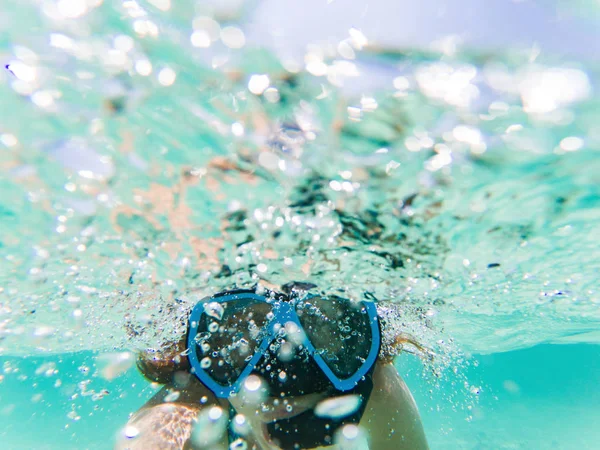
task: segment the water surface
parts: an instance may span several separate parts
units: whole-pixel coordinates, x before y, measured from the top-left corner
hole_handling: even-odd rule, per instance
[[[128,416],[152,391],[127,364],[133,350],[158,348],[181,337],[189,308],[202,296],[233,285],[277,286],[292,280],[311,280],[323,292],[390,300],[403,305],[397,331],[409,333],[440,356],[424,366],[415,358],[397,362],[417,393],[434,448],[523,448],[540,438],[548,448],[586,448],[585,432],[560,435],[517,433],[509,417],[543,403],[548,418],[580,395],[560,401],[560,384],[526,387],[546,368],[575,367],[572,354],[598,362],[596,346],[534,347],[541,344],[598,344],[600,316],[598,291],[600,195],[598,71],[594,61],[561,58],[532,49],[489,52],[443,46],[433,51],[399,50],[376,43],[355,27],[334,46],[309,47],[302,59],[294,61],[252,43],[240,19],[225,18],[199,6],[193,11],[169,2],[106,4],[99,2],[63,2],[20,5],[3,11],[0,53],[8,68],[0,73],[3,115],[0,121],[0,217],[0,351],[4,364],[2,392],[7,433],[16,448],[38,446],[40,435],[22,431],[41,415],[49,432],[79,448],[108,445],[99,436],[114,435]],[[494,415],[497,410],[510,431],[472,431]],[[546,430],[549,422],[530,415],[527,429]],[[523,382],[501,374],[503,363],[524,376]],[[525,372],[530,351],[536,375]],[[577,430],[574,411],[565,427]],[[566,386],[581,385],[564,374]]]

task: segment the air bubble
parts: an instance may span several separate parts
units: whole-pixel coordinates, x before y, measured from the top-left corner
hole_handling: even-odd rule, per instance
[[[67,415],[68,418],[74,421],[77,421],[81,419],[81,415],[80,417],[75,411],[70,411]]]
[[[258,376],[254,375],[250,375],[244,382],[244,386],[247,391],[252,392],[256,391],[260,388],[262,384],[262,380]]]
[[[279,347],[278,351],[277,356],[279,360],[283,362],[287,362],[291,360],[293,358],[294,352],[293,346],[290,342],[285,342]]]
[[[95,359],[100,368],[100,373],[103,378],[107,380],[112,380],[128,371],[133,365],[135,361],[134,355],[130,352],[120,352],[116,353],[111,353],[100,355]]]
[[[124,434],[126,438],[131,439],[136,438],[139,434],[140,433],[139,429],[134,426],[130,425],[129,425],[124,428],[123,433]]]
[[[335,419],[347,416],[355,412],[360,406],[362,401],[360,395],[345,395],[338,397],[330,398],[320,402],[315,408],[315,414],[320,417],[331,418]]]
[[[200,365],[202,369],[208,369],[211,365],[212,361],[211,358],[207,357],[204,357],[201,361]]]
[[[195,30],[190,37],[190,41],[193,46],[199,48],[207,48],[211,46],[211,39],[209,34],[204,30]]]
[[[171,391],[164,397],[164,402],[167,403],[175,402],[180,396],[180,392],[175,390]]]
[[[135,69],[138,74],[142,76],[149,76],[152,72],[152,65],[150,61],[146,59],[140,59],[135,62]]]
[[[248,446],[247,442],[241,438],[238,438],[229,445],[229,449],[232,450],[245,450],[249,447]]]
[[[334,436],[334,443],[338,448],[346,450],[369,450],[367,435],[362,428],[354,424],[347,424],[337,431]]]
[[[205,447],[210,448],[224,437],[228,422],[228,418],[221,407],[214,406],[207,409],[202,410],[199,414],[193,429],[191,439],[193,443],[199,447]]]
[[[237,414],[233,419],[232,425],[233,427],[233,431],[237,434],[243,436],[247,435],[250,431],[250,426],[246,418],[243,414]]]
[[[208,332],[201,332],[197,334],[196,335],[194,339],[197,342],[201,342],[206,340],[210,338],[212,334]]]
[[[211,302],[209,303],[204,305],[204,312],[209,316],[214,318],[218,320],[222,320],[224,313],[224,308],[222,304],[218,302]]]
[[[270,80],[268,75],[252,75],[248,83],[248,88],[251,93],[257,95],[262,95],[265,90],[269,87]]]
[[[221,39],[226,46],[233,49],[237,49],[242,48],[245,44],[245,36],[242,30],[234,26],[227,26],[222,29],[220,33]]]
[[[164,68],[159,72],[158,76],[158,80],[161,85],[166,86],[164,87],[170,86],[175,82],[177,74],[176,73],[173,69],[166,67],[168,68]]]
[[[246,403],[257,404],[263,401],[268,395],[268,390],[267,386],[259,376],[255,375],[251,375],[244,381],[243,388],[240,393]]]

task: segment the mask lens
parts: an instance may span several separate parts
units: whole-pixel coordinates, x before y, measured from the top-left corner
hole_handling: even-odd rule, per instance
[[[203,304],[204,310],[200,316],[197,331],[191,351],[195,351],[199,362],[200,368],[216,382],[224,386],[230,386],[236,381],[252,357],[256,353],[265,334],[266,326],[271,314],[272,307],[268,303],[249,298],[238,297],[234,300],[225,302],[209,301]]]
[[[368,356],[373,342],[369,315],[363,303],[357,303],[336,297],[330,297],[326,298],[315,296],[298,303],[296,310],[305,331],[317,352],[337,377],[341,379],[347,379],[357,372],[364,363]]]

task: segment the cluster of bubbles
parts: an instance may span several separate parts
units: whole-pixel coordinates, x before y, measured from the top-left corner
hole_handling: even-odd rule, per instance
[[[231,287],[265,286],[274,290],[293,280],[311,281],[319,294],[378,301],[386,354],[415,353],[423,359],[432,389],[446,376],[456,388],[447,404],[460,405],[458,390],[476,397],[485,390],[460,376],[464,366],[471,364],[461,350],[483,353],[508,350],[544,342],[597,342],[600,319],[597,274],[600,270],[600,190],[597,69],[555,60],[534,50],[491,56],[444,48],[433,53],[378,51],[360,30],[352,28],[344,40],[330,47],[309,46],[303,61],[284,60],[253,48],[240,21],[217,8],[167,0],[109,2],[98,0],[51,0],[25,3],[1,12],[0,24],[7,39],[0,39],[0,95],[4,110],[0,124],[0,270],[0,355],[41,355],[91,349],[104,352],[74,371],[46,360],[30,374],[68,394],[70,424],[86,417],[76,399],[100,403],[113,389],[112,382],[134,367],[137,350],[158,352],[185,336],[189,311],[203,297]],[[241,394],[253,409],[228,420],[228,412],[214,405],[193,419],[190,436],[195,445],[209,447],[221,441],[229,425],[238,437],[228,444],[231,450],[246,449],[255,410],[263,414],[295,414],[307,407],[284,398],[270,401],[265,380],[253,374],[244,381]],[[351,413],[361,405],[357,395],[343,395],[313,404],[317,416],[334,419]],[[350,423],[336,431],[332,441],[344,449],[368,449],[366,430]],[[189,375],[177,373],[174,387],[164,395],[165,408],[180,399]],[[16,363],[4,362],[0,377],[28,378]],[[130,424],[121,431],[128,440],[143,439],[141,430]],[[285,359],[292,347],[271,348],[269,357]],[[219,358],[207,353],[202,368],[217,366]],[[224,312],[214,303],[208,313],[218,322]],[[244,355],[249,340],[234,342]],[[40,403],[44,396],[36,391],[30,401]],[[279,382],[291,375],[280,370]]]
[[[292,398],[269,398],[269,390],[263,379],[256,375],[250,375],[244,382],[240,390],[232,399],[239,399],[236,407],[237,411],[233,417],[229,417],[229,412],[217,405],[203,408],[199,414],[190,420],[186,439],[200,448],[225,448],[224,440],[230,432],[236,437],[227,444],[230,450],[250,449],[250,442],[260,441],[265,438],[260,435],[261,426],[256,424],[284,414],[292,416],[306,409],[309,405]],[[358,395],[342,395],[337,397],[323,399],[314,404],[310,403],[318,417],[326,419],[340,419],[355,412],[360,406],[362,401]],[[331,439],[339,448],[368,449],[368,433],[361,427],[352,423],[340,427]],[[134,421],[123,428],[120,432],[125,438],[126,442],[144,438],[145,427],[142,421]],[[178,390],[170,390],[165,395],[161,407],[161,414],[180,414],[176,410],[180,407],[174,403],[180,395]],[[174,384],[180,389],[185,389],[189,380],[189,374],[181,375]],[[178,425],[185,430],[188,424],[182,422]],[[203,398],[200,403],[205,403],[207,398]],[[143,417],[144,411],[137,415]],[[181,431],[185,435],[186,431]]]
[[[519,52],[493,57],[463,52],[412,53],[378,52],[358,29],[350,29],[347,38],[332,48],[309,48],[303,63],[286,61],[250,47],[240,23],[199,6],[193,11],[168,0],[109,2],[86,0],[57,0],[6,11],[11,41],[0,43],[7,70],[0,72],[0,92],[7,114],[0,124],[0,165],[7,176],[1,179],[0,354],[29,354],[90,349],[117,351],[102,361],[109,380],[133,365],[124,350],[157,349],[183,338],[188,313],[200,298],[227,288],[260,285],[276,288],[291,280],[310,280],[325,295],[384,300],[397,304],[390,317],[391,329],[426,348],[425,354],[456,356],[452,335],[464,349],[485,353],[553,341],[596,341],[599,317],[597,277],[600,235],[595,224],[600,215],[598,102],[592,93],[598,77],[594,71]],[[347,79],[369,79],[373,60],[386,62],[381,86],[365,88],[358,96],[343,90]]]

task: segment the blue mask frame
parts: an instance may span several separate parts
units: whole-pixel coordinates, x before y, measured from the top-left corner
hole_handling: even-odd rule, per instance
[[[191,366],[191,372],[219,398],[227,398],[239,391],[242,384],[254,369],[265,353],[270,344],[279,336],[278,330],[288,322],[296,324],[300,330],[304,329],[295,310],[295,303],[306,300],[288,301],[275,300],[252,292],[236,292],[229,294],[207,297],[196,304],[189,317],[189,328],[187,342],[188,356]],[[235,301],[243,304],[260,302],[271,304],[273,317],[265,325],[267,331],[258,348],[233,384],[225,386],[217,382],[201,367],[195,347],[197,343],[195,339],[197,334],[201,316],[204,311],[204,306],[210,302],[225,303]],[[368,315],[371,331],[372,340],[368,355],[363,364],[354,374],[347,378],[338,378],[330,368],[311,342],[306,332],[303,332],[303,339],[301,343],[307,350],[311,356],[336,389],[340,391],[347,391],[353,389],[362,378],[371,370],[378,356],[381,340],[376,305],[371,301],[364,301],[364,305]]]

